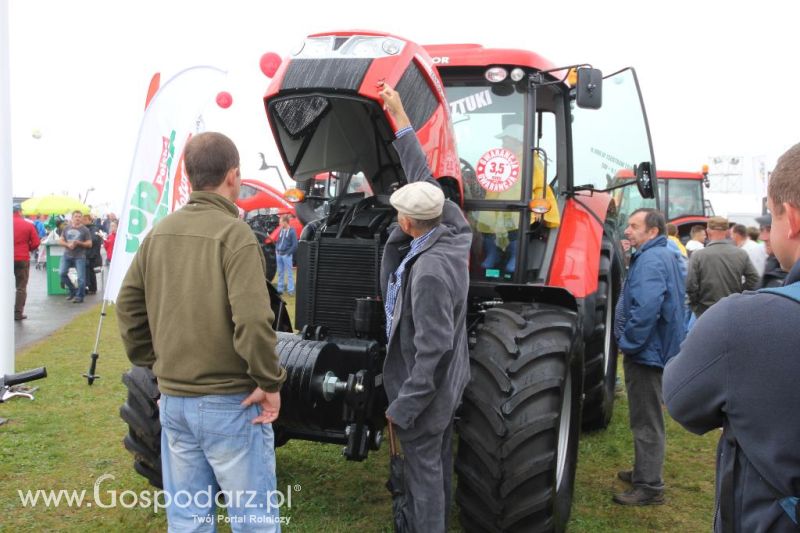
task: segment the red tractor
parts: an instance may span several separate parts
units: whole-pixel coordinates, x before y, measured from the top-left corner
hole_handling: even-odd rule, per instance
[[[253,179],[242,179],[239,198],[236,202],[237,206],[244,211],[244,219],[254,232],[260,244],[266,260],[267,279],[272,281],[277,270],[277,262],[274,243],[279,225],[280,216],[288,214],[292,216],[290,223],[299,237],[303,228],[302,224],[296,215],[294,205],[286,201],[282,192],[267,184]]]
[[[287,199],[321,205],[321,217],[307,224],[298,248],[296,324],[301,333],[279,333],[278,350],[288,378],[282,390],[282,412],[275,426],[278,445],[291,438],[341,444],[346,458],[361,461],[381,444],[386,400],[382,385],[385,339],[379,275],[382,250],[397,215],[387,199],[407,181],[392,143],[394,127],[378,95],[378,81],[394,86],[400,94],[435,176],[449,198],[461,206],[474,231],[468,322],[472,377],[458,415],[457,495],[465,531],[565,530],[570,513],[580,428],[602,428],[609,423],[613,407],[617,350],[612,333],[614,307],[624,272],[617,234],[616,208],[606,187],[607,164],[630,169],[641,195],[654,196],[650,177],[655,170],[647,122],[634,70],[627,68],[607,77],[585,65],[557,68],[533,52],[466,45],[423,46],[386,33],[350,31],[310,35],[301,49],[282,63],[264,99],[268,120],[283,161],[299,189],[287,191]],[[319,174],[327,175],[329,198],[319,192]]]
[[[709,217],[715,215],[709,200],[705,198],[704,190],[710,187],[708,176],[708,167],[704,165],[701,172],[693,172],[661,170],[657,171],[658,194],[660,210],[664,213],[668,223],[674,224],[678,227],[679,237],[684,243],[690,239],[690,229],[697,224],[705,226]],[[656,208],[656,199],[643,199],[631,188],[627,187],[615,194],[615,201],[618,207],[621,221],[625,221],[632,211],[641,207],[649,207]],[[633,173],[626,170],[622,170],[617,173],[616,184],[624,185],[634,179]]]

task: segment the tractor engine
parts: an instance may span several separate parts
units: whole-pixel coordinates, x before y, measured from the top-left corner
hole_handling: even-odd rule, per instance
[[[385,349],[385,319],[379,284],[380,260],[394,211],[375,196],[363,199],[363,195],[348,198],[326,220],[314,222],[300,240],[297,255],[296,326],[302,330],[299,336],[280,332],[277,349],[288,376],[282,391],[282,412],[276,429],[279,442],[292,438],[344,444],[343,454],[349,459],[360,460],[366,458],[369,450],[378,450],[387,404],[381,378]]]
[[[408,181],[393,146],[395,126],[383,110],[378,93],[384,82],[397,89],[426,154],[433,176],[439,180],[446,195],[460,203],[460,173],[446,97],[429,55],[417,44],[388,35],[367,33],[358,35],[320,34],[307,38],[301,51],[281,66],[263,100],[272,132],[285,165],[299,188],[286,195],[312,206],[318,218],[307,223],[297,248],[296,313],[295,323],[300,335],[281,334],[278,352],[289,377],[282,389],[282,412],[276,427],[278,443],[293,438],[345,444],[344,456],[360,461],[379,445],[387,403],[382,381],[382,369],[385,356],[385,319],[380,284],[380,268],[383,249],[397,215],[389,202],[389,195]]]

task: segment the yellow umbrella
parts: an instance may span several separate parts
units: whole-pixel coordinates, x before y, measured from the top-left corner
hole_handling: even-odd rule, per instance
[[[47,215],[64,214],[78,210],[85,214],[90,212],[90,208],[76,198],[62,195],[48,195],[44,196],[31,198],[21,203],[23,215],[32,215],[43,214]]]

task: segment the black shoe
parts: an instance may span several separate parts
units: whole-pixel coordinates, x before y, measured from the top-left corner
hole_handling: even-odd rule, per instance
[[[84,300],[85,299],[76,297],[72,301],[72,303],[77,304],[83,303]]]
[[[618,504],[623,505],[639,506],[650,505],[660,505],[665,503],[663,490],[650,489],[639,486],[635,486],[631,490],[621,493],[613,494],[613,501]]]
[[[88,295],[92,295],[96,294],[97,291],[90,290],[88,291],[87,292]]]
[[[16,321],[20,321],[28,318],[26,314],[25,316],[24,314],[22,315],[15,315],[14,320]]]
[[[619,471],[617,474],[618,479],[624,482],[631,484],[632,482],[632,470],[622,470],[624,471]]]
[[[67,295],[66,301],[69,302],[75,299],[75,296],[71,295],[69,295],[68,297]]]

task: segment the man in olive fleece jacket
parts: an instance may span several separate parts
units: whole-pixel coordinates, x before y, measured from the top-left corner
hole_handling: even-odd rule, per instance
[[[277,419],[280,407],[280,387],[286,376],[275,350],[276,340],[266,284],[264,258],[256,238],[248,226],[240,220],[234,202],[240,189],[239,154],[232,141],[219,133],[208,132],[196,136],[187,143],[184,156],[186,170],[194,190],[187,205],[159,221],[143,241],[124,280],[117,301],[117,316],[124,346],[132,364],[152,368],[159,384],[164,488],[170,496],[182,490],[194,495],[219,488],[249,497],[229,498],[228,514],[251,523],[277,523],[278,509],[266,499],[276,490],[272,422]],[[213,505],[168,506],[167,515],[171,530],[196,527],[199,519],[216,520]]]

